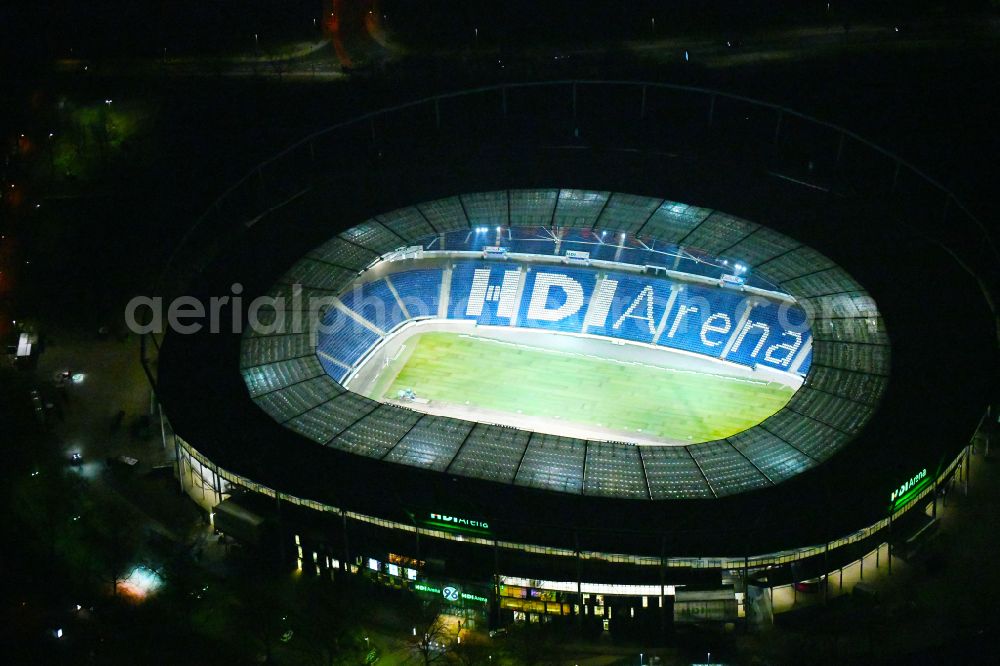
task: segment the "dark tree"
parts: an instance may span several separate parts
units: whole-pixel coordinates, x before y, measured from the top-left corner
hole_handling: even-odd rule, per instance
[[[334,666],[338,664],[363,664],[368,650],[368,643],[365,638],[361,623],[366,610],[363,598],[351,594],[340,586],[322,578],[309,577],[300,580],[296,590],[296,604],[295,623],[316,662],[323,666]]]
[[[418,601],[409,606],[406,616],[412,626],[409,644],[413,653],[425,666],[442,660],[447,657],[456,636],[449,628],[441,616],[442,605],[439,601],[429,602]]]

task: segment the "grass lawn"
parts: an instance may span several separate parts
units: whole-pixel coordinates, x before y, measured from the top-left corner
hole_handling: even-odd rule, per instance
[[[426,333],[407,341],[412,350],[393,381],[385,381],[387,397],[395,397],[399,390],[412,389],[417,396],[439,404],[446,403],[563,420],[569,422],[640,434],[645,438],[701,442],[722,438],[752,427],[784,406],[794,392],[787,386],[580,356],[449,333]]]

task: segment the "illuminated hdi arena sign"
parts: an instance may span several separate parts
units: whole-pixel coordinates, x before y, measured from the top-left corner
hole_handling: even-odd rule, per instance
[[[442,527],[459,528],[467,528],[476,531],[481,531],[489,530],[489,525],[486,521],[471,519],[466,517],[454,516],[432,512],[428,514],[429,518],[428,522]]]
[[[470,281],[459,281],[453,299],[461,299],[466,307],[453,315],[478,318],[481,323],[505,324],[614,337],[685,350],[747,365],[761,364],[784,370],[805,371],[796,360],[809,344],[805,313],[797,304],[674,280],[611,272],[600,279],[596,270],[532,268],[523,274],[521,268],[495,271],[489,268],[475,268]]]
[[[913,477],[891,493],[890,500],[894,508],[896,508],[907,501],[919,491],[925,487],[929,480],[927,474],[927,469],[925,468],[913,476]]]

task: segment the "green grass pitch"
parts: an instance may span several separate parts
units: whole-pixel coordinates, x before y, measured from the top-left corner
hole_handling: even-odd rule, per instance
[[[412,389],[417,396],[432,401],[563,420],[575,424],[626,431],[644,439],[664,439],[689,442],[701,442],[722,438],[752,427],[784,406],[794,392],[789,386],[605,360],[448,333],[425,333],[407,342],[411,352],[395,378],[387,372],[375,397],[396,396],[399,390]]]

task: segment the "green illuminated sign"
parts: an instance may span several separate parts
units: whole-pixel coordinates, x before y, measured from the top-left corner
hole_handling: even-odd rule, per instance
[[[463,592],[456,586],[450,585],[443,588],[436,587],[422,583],[417,583],[413,586],[416,591],[440,595],[446,600],[452,602],[463,600],[473,601],[481,603],[488,603],[488,598],[469,593]]]
[[[427,523],[450,530],[479,532],[488,533],[489,529],[489,525],[486,521],[473,519],[465,517],[436,513],[428,513]]]
[[[931,480],[925,468],[918,473],[891,493],[890,500],[894,509],[903,505],[922,491]]]

